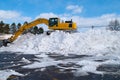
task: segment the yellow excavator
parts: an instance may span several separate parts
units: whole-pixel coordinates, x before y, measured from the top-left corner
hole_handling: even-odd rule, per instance
[[[72,21],[67,21],[63,22],[65,21],[60,21],[60,19],[56,17],[47,19],[43,18],[39,18],[29,23],[25,24],[18,29],[9,39],[5,40],[3,40],[3,46],[7,46],[7,43],[10,43],[17,39],[19,35],[20,35],[26,30],[35,26],[39,24],[46,24],[47,25],[49,30],[50,30],[52,31],[47,31],[47,34],[51,34],[49,33],[56,30],[71,31],[76,31],[77,28],[76,23],[75,23],[71,20]]]

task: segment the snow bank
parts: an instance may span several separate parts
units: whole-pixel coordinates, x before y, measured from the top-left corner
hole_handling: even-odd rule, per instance
[[[58,31],[54,32],[49,36],[45,35],[46,34],[39,35],[35,35],[29,34],[23,35],[20,37],[15,41],[7,47],[4,47],[0,48],[0,51],[17,51],[31,53],[48,52],[55,52],[65,54],[69,53],[84,54],[89,54],[91,55],[97,53],[96,55],[100,55],[106,53],[119,53],[120,51],[120,32],[117,32],[105,30],[101,30],[97,29],[99,30],[90,30],[86,32],[82,33],[75,33],[71,34],[63,32]]]

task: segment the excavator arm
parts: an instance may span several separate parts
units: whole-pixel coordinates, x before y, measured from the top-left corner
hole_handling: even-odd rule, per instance
[[[2,45],[7,46],[7,43],[10,43],[17,39],[19,35],[20,35],[26,30],[33,27],[34,26],[38,25],[39,24],[44,24],[48,25],[49,24],[49,20],[48,20],[44,18],[39,18],[31,22],[20,27],[13,35],[14,36],[12,36],[8,39],[3,41],[4,44]]]
[[[48,25],[48,20],[43,18],[39,18],[39,19],[33,21],[20,27],[20,29],[14,33],[14,35],[9,38],[9,41],[12,42],[17,39],[19,35],[20,35],[26,30],[33,27],[34,26],[38,25],[39,24],[44,24]]]

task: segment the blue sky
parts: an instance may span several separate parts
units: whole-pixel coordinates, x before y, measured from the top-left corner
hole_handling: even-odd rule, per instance
[[[86,25],[93,24],[94,24],[94,20],[97,23],[102,24],[106,24],[104,23],[99,21],[105,18],[105,22],[106,21],[112,20],[114,18],[118,18],[119,20],[120,14],[120,9],[119,11],[120,5],[120,0],[0,0],[0,20],[6,21],[9,22],[13,22],[11,21],[17,22],[21,22],[26,20],[30,21],[36,19],[34,18],[43,17],[50,17],[55,15],[56,16],[62,17],[64,19],[73,18],[73,20],[77,22],[77,23],[81,21],[81,22],[85,22],[83,21],[90,23]],[[83,24],[78,24],[81,25],[85,25]],[[109,17],[109,20],[108,19]]]

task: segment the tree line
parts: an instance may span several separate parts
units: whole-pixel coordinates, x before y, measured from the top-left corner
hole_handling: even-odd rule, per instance
[[[0,33],[5,34],[13,34],[23,25],[20,23],[16,24],[16,23],[9,24],[5,23],[2,21],[0,21]],[[35,26],[31,28],[24,31],[23,34],[25,34],[29,32],[29,33],[38,34],[43,33],[43,29],[41,28],[37,28],[39,27]],[[26,20],[23,24],[24,25],[29,23],[27,22]]]
[[[5,23],[2,21],[0,21],[0,33],[7,34],[14,34],[22,25],[21,23],[16,24],[16,23],[9,24]],[[115,31],[120,31],[120,23],[117,19],[115,20],[111,20],[108,25],[107,28],[108,30]],[[38,34],[39,34],[44,32],[42,28],[37,28],[39,27],[35,26],[31,28],[24,31],[23,34],[25,34],[29,32],[29,33]],[[23,25],[27,24],[29,23],[26,21],[23,23]],[[93,28],[93,27],[92,26],[92,28]]]

